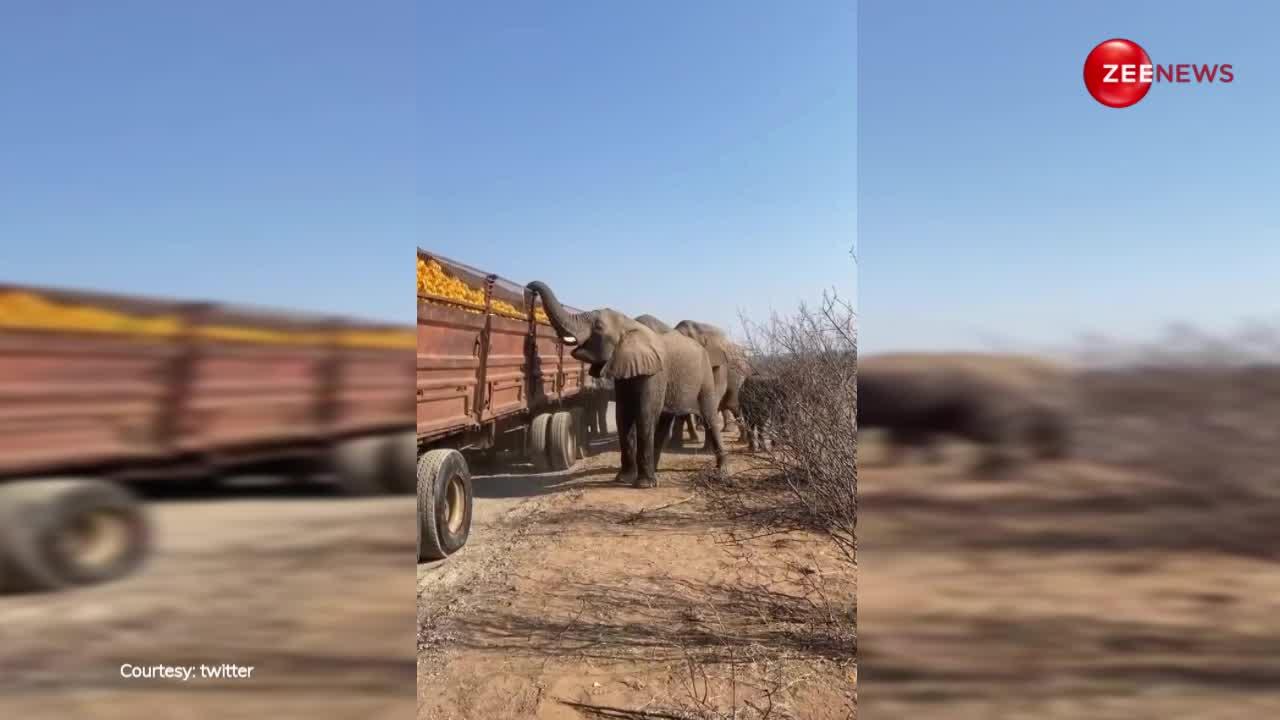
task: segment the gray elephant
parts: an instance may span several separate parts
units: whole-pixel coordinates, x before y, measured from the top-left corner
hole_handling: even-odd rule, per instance
[[[746,437],[751,452],[764,449],[764,443],[767,433],[771,432],[775,435],[785,428],[785,407],[783,386],[780,378],[762,375],[753,375],[745,378],[740,390],[740,425],[742,434]]]
[[[965,363],[951,358],[902,358],[890,356],[864,359],[859,361],[856,411],[858,428],[888,430],[896,459],[907,449],[926,450],[935,461],[941,459],[934,441],[948,434],[963,438],[986,448],[980,467],[991,470],[1005,468],[1026,449],[1043,460],[1068,456],[1072,442],[1068,408],[1059,400],[1055,370],[1024,361],[1004,360],[1001,366],[990,360],[985,365],[972,359]]]
[[[659,334],[665,334],[673,331],[673,328],[667,325],[660,320],[653,316],[648,314],[645,314],[635,317],[635,320],[650,329]]]
[[[740,413],[739,393],[744,380],[750,373],[744,352],[723,330],[711,324],[689,320],[683,320],[675,326],[675,331],[696,341],[707,351],[715,376],[718,399],[717,406],[717,415],[722,415],[723,428],[727,430]],[[703,418],[708,425],[713,424],[713,415]]]
[[[677,423],[670,437],[669,446],[673,448],[683,448],[684,432],[688,432],[688,439],[697,440],[697,433],[694,422],[695,414],[689,414],[677,418]],[[672,332],[674,329],[657,318],[648,314],[643,314],[634,319],[659,334]]]
[[[567,313],[546,283],[535,281],[526,286],[528,292],[539,294],[549,319],[565,344],[574,346],[570,356],[589,365],[591,376],[612,380],[615,388],[615,416],[622,461],[616,480],[633,482],[636,487],[656,487],[656,472],[662,451],[677,417],[698,411],[708,417],[718,412],[715,377],[706,351],[696,342],[678,332],[657,333],[644,324],[612,309],[605,308],[574,314]],[[725,453],[718,429],[708,426],[709,443],[715,454],[717,470],[724,467]]]

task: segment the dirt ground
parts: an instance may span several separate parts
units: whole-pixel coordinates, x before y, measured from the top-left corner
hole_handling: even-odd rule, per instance
[[[106,718],[350,718],[354,720],[409,717],[413,711],[413,601],[406,580],[413,551],[415,499],[404,497],[354,501],[314,493],[300,494],[273,490],[220,493],[216,498],[158,499],[151,508],[156,530],[156,555],[138,574],[122,581],[70,592],[0,597],[0,718]],[[250,678],[190,681],[121,679],[120,665],[189,665],[232,663],[254,667]]]
[[[774,718],[854,719],[856,668],[840,659],[849,648],[832,648],[808,636],[803,614],[814,609],[800,599],[795,573],[826,578],[824,585],[834,596],[851,601],[856,588],[851,571],[842,573],[830,550],[814,537],[765,537],[742,545],[726,542],[726,528],[693,487],[694,474],[713,463],[709,455],[664,453],[659,488],[644,491],[612,483],[620,458],[610,445],[569,472],[547,475],[509,474],[475,480],[479,504],[502,503],[501,512],[475,528],[468,547],[444,563],[419,565],[418,717],[445,720],[727,717],[735,704],[741,718],[758,717],[747,703],[766,709],[772,696]],[[731,469],[746,461],[734,455]]]
[[[961,448],[943,466],[880,466],[872,443],[866,442],[860,466],[860,665],[866,686],[860,697],[868,717],[973,719],[1022,718],[1165,718],[1232,719],[1280,717],[1280,640],[1274,620],[1280,608],[1280,574],[1275,570],[1275,523],[1260,524],[1249,510],[1202,502],[1169,480],[1082,461],[1037,465],[999,482],[967,473]]]

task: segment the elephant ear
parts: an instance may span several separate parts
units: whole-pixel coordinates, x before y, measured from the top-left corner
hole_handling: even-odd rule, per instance
[[[712,340],[706,344],[705,348],[710,360],[712,367],[721,367],[726,365],[729,359],[728,354],[722,343],[716,340]]]
[[[663,368],[662,358],[655,343],[655,335],[650,331],[644,329],[627,331],[617,345],[611,359],[604,369],[604,376],[608,378],[623,379],[656,374]]]

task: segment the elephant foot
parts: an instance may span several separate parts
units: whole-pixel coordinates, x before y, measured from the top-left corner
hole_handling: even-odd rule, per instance
[[[614,482],[618,483],[627,484],[634,482],[636,479],[636,472],[634,471],[621,470],[615,475]]]
[[[656,477],[639,477],[633,482],[633,487],[642,489],[647,488],[655,488],[659,485]]]
[[[731,486],[734,485],[731,477],[725,468],[723,463],[718,460],[715,466],[705,471],[708,479],[714,482]]]

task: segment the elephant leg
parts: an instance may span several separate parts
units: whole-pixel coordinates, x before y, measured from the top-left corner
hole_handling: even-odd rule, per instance
[[[656,487],[658,483],[654,459],[655,443],[655,435],[659,418],[662,414],[667,385],[667,379],[664,374],[649,376],[629,385],[636,410],[633,416],[634,433],[636,440],[636,451],[635,455],[638,471],[635,483],[635,487]]]
[[[687,433],[689,440],[697,440],[697,435],[694,414],[683,415],[680,424],[680,428],[677,432],[677,434]]]
[[[664,443],[662,434],[659,431],[655,441],[671,449],[681,449],[684,445],[684,426],[688,416],[679,416],[673,415],[673,430],[668,438]]]
[[[727,426],[727,422],[724,421],[719,410],[711,415],[706,417],[706,424],[708,428],[714,425],[718,426],[716,431],[722,435]],[[703,451],[708,451],[712,450],[711,434],[709,428],[704,443]]]
[[[659,416],[655,433],[654,446],[654,458],[653,458],[655,473],[660,466],[660,460],[663,448],[668,443],[669,437],[672,433],[673,427],[678,420],[678,416],[668,413],[663,413]],[[676,436],[680,435],[677,431]]]
[[[602,404],[598,402],[591,409],[596,435],[603,435],[607,434],[607,414],[608,406],[606,402]]]
[[[635,453],[636,435],[634,425],[634,412],[626,403],[618,402],[615,406],[615,420],[621,456],[621,468],[614,480],[620,482],[632,482],[637,476],[637,471]]]
[[[595,433],[595,425],[594,404],[589,399],[582,404],[583,416],[583,422],[582,429],[585,439],[589,439],[593,437]]]
[[[717,414],[716,407],[717,400],[709,395],[705,394],[701,399],[702,414],[706,421],[708,439],[707,444],[716,456],[716,470],[722,469],[725,462],[725,453],[720,430],[714,420]]]
[[[635,419],[634,423],[634,431],[636,446],[636,461],[638,473],[634,485],[639,488],[657,487],[657,483],[655,460],[655,439],[657,418],[641,411]]]

